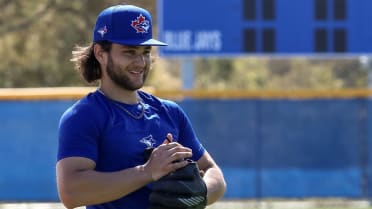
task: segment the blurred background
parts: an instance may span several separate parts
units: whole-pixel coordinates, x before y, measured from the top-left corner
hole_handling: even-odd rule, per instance
[[[223,199],[224,206],[219,205],[215,208],[298,208],[307,204],[309,208],[370,208],[369,200],[372,194],[371,117],[372,78],[371,74],[372,30],[370,26],[372,4],[371,0],[226,0],[182,1],[160,0],[156,1],[136,0],[117,1],[87,0],[70,1],[54,0],[0,0],[0,165],[0,208],[52,208],[60,207],[55,184],[55,165],[59,116],[71,105],[88,92],[94,90],[95,86],[84,83],[70,61],[73,46],[85,46],[91,42],[92,29],[97,15],[103,8],[123,2],[143,7],[149,10],[153,17],[154,37],[169,43],[168,47],[155,49],[156,62],[148,80],[146,88],[155,95],[174,100],[182,106],[189,115],[200,139],[223,169],[229,187]],[[47,202],[54,205],[34,204]]]
[[[0,29],[0,58],[0,87],[6,88],[35,87],[80,86],[84,85],[78,74],[74,71],[71,61],[71,51],[75,45],[85,45],[91,42],[92,29],[97,15],[104,7],[122,2],[123,1],[99,1],[94,0],[88,1],[82,0],[71,2],[55,0],[12,1],[0,0],[0,7],[2,11]],[[365,59],[355,56],[336,59],[331,56],[314,56],[311,51],[305,52],[312,56],[304,56],[304,53],[292,53],[292,57],[280,52],[277,56],[263,56],[264,52],[257,54],[252,53],[245,55],[243,51],[237,51],[221,57],[222,52],[217,52],[212,56],[194,56],[195,70],[195,77],[194,88],[219,90],[232,89],[246,90],[269,89],[323,89],[368,88],[368,66]],[[181,66],[181,56],[173,57],[165,59],[160,57],[155,65],[148,84],[158,89],[182,89]],[[133,1],[126,0],[125,2],[145,7],[153,14],[155,34],[157,36],[158,16],[157,1],[147,1],[143,0]],[[229,14],[238,14],[243,13],[241,8],[228,8],[229,4],[237,2],[232,0],[227,6],[224,19],[228,19]],[[245,43],[237,41],[225,44],[241,46]],[[188,27],[181,20],[179,26]],[[213,22],[221,21],[215,18],[208,21]],[[306,8],[305,0],[301,8]],[[312,40],[303,40],[311,44]],[[238,23],[230,23],[234,26]],[[229,33],[235,33],[232,29]],[[367,41],[366,46],[370,45]]]

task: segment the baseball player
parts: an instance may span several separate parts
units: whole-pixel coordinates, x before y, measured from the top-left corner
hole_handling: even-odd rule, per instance
[[[67,109],[60,119],[59,134],[58,159],[56,166],[58,193],[63,204],[69,209],[81,206],[91,209],[110,209],[203,208],[213,203],[223,196],[226,186],[221,170],[199,141],[185,112],[174,102],[158,98],[139,89],[143,86],[153,61],[152,46],[165,46],[166,44],[152,38],[152,18],[147,10],[131,5],[117,5],[105,9],[98,15],[93,33],[93,42],[87,47],[77,47],[73,52],[72,60],[84,79],[89,83],[98,83],[99,87]]]

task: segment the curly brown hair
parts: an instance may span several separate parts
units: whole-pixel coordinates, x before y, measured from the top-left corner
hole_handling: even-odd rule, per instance
[[[84,46],[75,46],[73,51],[72,52],[72,57],[70,61],[74,62],[75,69],[80,73],[84,80],[88,83],[92,83],[97,82],[100,78],[101,80],[102,73],[100,65],[94,54],[94,44],[98,44],[102,47],[104,51],[109,52],[111,49],[112,43],[107,41],[101,41],[103,42],[92,43],[88,46],[82,47]]]

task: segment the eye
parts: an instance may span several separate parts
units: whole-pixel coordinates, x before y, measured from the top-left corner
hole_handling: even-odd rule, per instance
[[[151,50],[147,50],[143,52],[143,55],[148,56],[146,57],[151,56]]]
[[[145,47],[147,48],[144,48],[144,52],[142,53],[147,54],[151,54],[151,49],[153,48],[149,47]]]
[[[134,50],[125,50],[124,49],[123,54],[132,56],[136,55],[136,51]]]

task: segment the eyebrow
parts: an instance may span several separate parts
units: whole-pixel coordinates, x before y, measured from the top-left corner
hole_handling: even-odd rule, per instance
[[[143,46],[134,46],[124,45],[120,45],[120,48],[125,49],[137,49]],[[150,49],[153,47],[151,46],[145,46],[145,49]]]

